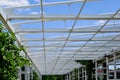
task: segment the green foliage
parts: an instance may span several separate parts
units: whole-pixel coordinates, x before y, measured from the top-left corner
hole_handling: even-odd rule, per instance
[[[62,75],[45,75],[41,78],[44,80],[64,80],[64,76]]]
[[[34,70],[33,73],[33,80],[40,80],[36,72]]]
[[[29,63],[29,61],[25,58],[19,55],[20,51],[23,49],[23,46],[21,47],[16,46],[15,42],[14,44],[15,40],[14,35],[4,31],[2,28],[2,26],[0,23],[0,80],[17,80],[17,68]]]
[[[78,76],[77,72],[78,74],[78,69],[74,69],[74,75],[75,73],[74,78],[76,80],[78,80]]]
[[[88,77],[87,80],[94,80],[92,77],[93,70],[94,66],[94,62],[93,64],[92,60],[76,60],[76,62],[86,66],[87,76]]]

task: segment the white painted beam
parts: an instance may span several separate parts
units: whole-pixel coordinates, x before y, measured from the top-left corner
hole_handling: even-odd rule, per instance
[[[40,15],[14,15],[16,14],[10,15],[9,13],[8,18],[10,20],[75,20],[76,18],[76,16],[74,15],[44,15],[43,17]],[[77,20],[110,20],[108,19],[115,20],[120,20],[120,15],[117,15],[113,17],[110,16],[112,15],[108,15],[104,14],[106,15],[81,15],[77,17]]]

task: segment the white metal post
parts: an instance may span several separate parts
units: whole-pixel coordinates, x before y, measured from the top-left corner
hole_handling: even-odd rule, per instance
[[[30,72],[31,74],[31,80],[33,80],[33,72],[32,67],[30,71],[32,72]]]
[[[106,72],[107,80],[109,79],[109,71],[108,70],[109,66],[108,57],[106,57]]]
[[[22,68],[18,67],[18,76],[17,74],[18,78],[17,80],[21,80],[21,69]]]
[[[25,80],[28,80],[27,70],[27,66],[25,66]]]
[[[97,77],[98,77],[97,66],[97,61],[95,61],[95,76],[96,80],[98,80]]]
[[[76,77],[75,73],[77,72],[73,71],[73,80],[75,80],[75,75]]]
[[[72,80],[74,80],[74,71],[72,71]]]
[[[81,69],[81,75],[82,73],[81,79],[83,80],[83,66]]]
[[[30,80],[30,71],[29,66],[25,66],[25,80]]]
[[[69,80],[69,75],[67,73],[67,80]]]
[[[79,77],[80,71],[79,73],[80,70],[78,68],[78,80],[80,80],[80,75]]]
[[[86,67],[85,68],[85,80],[87,80],[87,76]]]
[[[71,73],[69,73],[69,80],[71,80]]]
[[[73,70],[71,73],[71,80],[73,80]]]
[[[82,80],[84,80],[84,70],[82,66]]]
[[[114,60],[114,80],[118,79],[117,78],[116,73],[116,54],[113,54]]]
[[[27,70],[28,80],[30,80],[30,68],[31,67],[27,66]]]
[[[67,73],[65,76],[65,80],[67,80]]]

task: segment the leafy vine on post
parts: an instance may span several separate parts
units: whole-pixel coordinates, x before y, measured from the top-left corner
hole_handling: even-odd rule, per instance
[[[24,49],[23,46],[19,47],[15,44],[15,39],[13,34],[8,32],[9,31],[3,30],[3,26],[4,25],[0,24],[0,77],[1,75],[0,80],[17,80],[17,69],[18,67],[22,67],[22,66],[27,64],[28,65],[30,64],[28,59],[27,59],[19,54],[21,50],[22,51]]]
[[[92,75],[92,74],[94,71],[93,72],[94,64],[92,60],[76,60],[76,62],[81,64],[84,65],[85,65],[87,73],[87,80],[95,80],[94,76],[93,78]]]

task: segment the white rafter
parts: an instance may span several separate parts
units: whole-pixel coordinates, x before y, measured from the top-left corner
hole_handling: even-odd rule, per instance
[[[120,21],[119,23],[120,17],[120,9],[116,10],[115,12],[109,13],[111,12],[106,13],[94,14],[85,14],[81,12],[84,10],[84,6],[86,9],[85,3],[97,1],[98,0],[72,0],[57,2],[50,2],[48,3],[41,0],[39,1],[42,1],[38,4],[34,4],[25,6],[20,6],[10,7],[0,8],[0,19],[1,21],[8,30],[14,32],[16,38],[19,45],[24,45],[26,49],[25,52],[33,63],[34,65],[37,69],[42,75],[58,75],[65,74],[71,71],[75,68],[81,67],[81,65],[79,65],[74,61],[77,60],[96,60],[101,58],[107,53],[115,49],[115,50],[120,48]],[[59,6],[63,6],[67,9],[69,9],[67,14],[52,14],[60,9],[54,10],[53,13],[45,13],[52,7],[56,7]],[[36,9],[36,7],[39,8],[39,12],[35,12],[39,14],[21,13],[19,14],[15,13],[15,10],[20,9],[28,9],[28,12],[32,11],[32,9]],[[77,6],[79,1],[78,13],[73,13],[72,10],[77,10],[72,6]],[[88,20],[89,21],[96,21],[91,25],[87,25]],[[86,21],[86,26],[81,26],[82,21]],[[28,25],[29,26],[24,26],[24,25]]]

